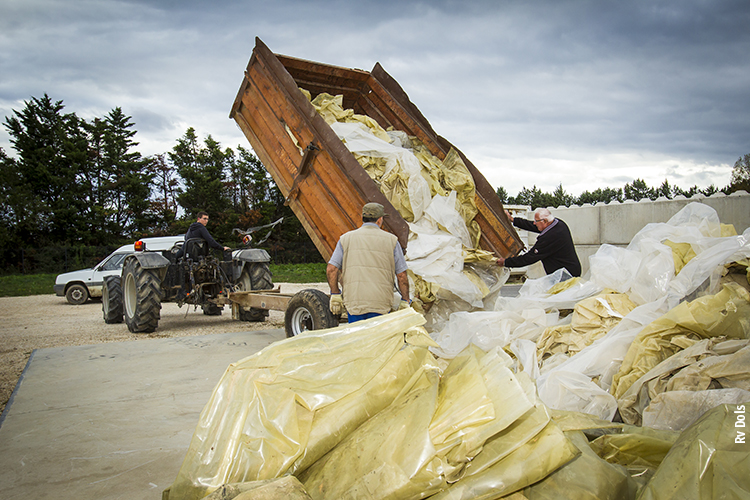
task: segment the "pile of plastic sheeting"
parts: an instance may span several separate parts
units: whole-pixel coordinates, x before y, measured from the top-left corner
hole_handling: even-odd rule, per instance
[[[494,265],[494,255],[478,248],[481,232],[478,224],[474,219],[478,212],[475,201],[475,186],[472,176],[457,152],[452,148],[443,160],[434,157],[419,140],[401,131],[385,130],[371,118],[342,107],[343,97],[321,93],[310,102],[358,161],[393,206],[409,224],[410,232],[406,257],[413,296],[427,310],[440,301],[461,302],[464,309],[482,309],[486,298],[507,280],[507,273]],[[301,89],[310,100],[310,93]]]
[[[425,319],[410,308],[383,316],[328,330],[309,331],[277,343],[228,367],[204,409],[175,483],[163,493],[163,500],[198,499],[218,500],[345,499],[489,499],[672,498],[718,498],[719,492],[731,492],[734,499],[750,495],[750,477],[746,473],[750,452],[744,439],[745,405],[720,405],[680,432],[612,422],[585,413],[549,409],[538,397],[533,381],[501,347],[484,350],[472,344],[450,359],[433,356],[426,347],[435,345],[420,326]],[[709,346],[718,357],[745,349],[738,341],[723,340]]]
[[[368,498],[477,498],[497,498],[534,484],[576,457],[580,452],[551,418],[545,406],[538,400],[533,382],[523,373],[513,373],[512,360],[501,348],[486,352],[471,345],[451,361],[436,359],[425,346],[435,345],[420,326],[425,319],[411,308],[331,330],[310,331],[274,344],[228,368],[205,407],[177,479],[163,495],[164,499],[254,498],[258,491],[298,491],[301,486],[294,481],[281,483],[270,480],[294,474],[307,495],[315,499]]]

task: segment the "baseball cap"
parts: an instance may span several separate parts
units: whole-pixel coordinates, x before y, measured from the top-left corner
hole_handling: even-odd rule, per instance
[[[386,216],[386,214],[383,205],[378,203],[372,202],[364,205],[362,212],[363,217],[378,218]]]

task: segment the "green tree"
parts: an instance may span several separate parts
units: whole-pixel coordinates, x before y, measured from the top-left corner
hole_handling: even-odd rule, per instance
[[[655,190],[655,194],[657,198],[662,196],[671,199],[674,193],[674,188],[669,184],[668,180],[665,179],[661,186]]]
[[[615,201],[622,202],[624,198],[622,188],[613,189],[611,188],[598,188],[593,191],[585,191],[576,199],[575,203],[579,205],[587,203],[594,205],[597,203],[609,203]]]
[[[74,114],[64,114],[62,101],[53,102],[46,93],[42,98],[31,98],[20,111],[13,110],[13,116],[6,117],[5,125],[11,137],[11,142],[18,155],[16,162],[17,175],[3,181],[6,189],[13,190],[11,213],[19,240],[27,245],[42,246],[52,243],[90,243],[91,235],[86,218],[81,216],[89,211],[86,202],[88,193],[81,186],[81,180],[87,175],[88,163],[87,139],[80,119]]]
[[[746,154],[739,158],[735,164],[732,171],[731,182],[728,188],[729,193],[740,190],[744,190],[750,193],[750,154]]]
[[[550,206],[557,206],[555,207],[564,206],[570,206],[574,201],[574,197],[570,194],[566,192],[563,188],[562,184],[559,184],[556,188],[552,194],[552,201]]]
[[[537,208],[544,208],[553,206],[554,202],[554,196],[548,193],[544,193],[534,185],[531,189],[528,189],[524,186],[515,199],[515,204],[530,205],[533,211]]]
[[[165,154],[160,154],[151,158],[148,167],[150,173],[153,179],[153,196],[151,200],[150,211],[154,216],[153,228],[157,234],[167,234],[169,226],[174,223],[178,212],[178,205],[177,198],[182,191],[179,185],[179,181],[174,167],[165,160]]]
[[[496,193],[499,199],[502,204],[510,204],[508,192],[507,192],[503,186],[497,188]]]
[[[655,190],[649,187],[643,179],[636,179],[631,183],[626,183],[623,190],[625,198],[636,201],[647,198],[652,200],[656,199]]]
[[[199,210],[205,210],[213,218],[225,213],[230,206],[230,202],[226,192],[226,168],[227,158],[230,153],[221,150],[221,145],[209,135],[204,141],[204,145],[200,146],[194,130],[191,126],[168,154],[171,161],[175,167],[185,186],[183,192],[178,195],[178,201],[185,211],[189,218],[193,218]]]
[[[116,107],[105,118],[104,153],[102,167],[106,175],[102,187],[103,193],[101,204],[112,227],[114,234],[132,236],[138,236],[150,226],[154,218],[150,208],[151,185],[155,175],[149,169],[150,160],[143,158],[140,152],[133,150],[139,144],[133,140],[136,133],[131,117],[124,114],[120,108]]]

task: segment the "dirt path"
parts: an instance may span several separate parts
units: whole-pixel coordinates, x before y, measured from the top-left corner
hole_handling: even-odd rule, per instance
[[[103,322],[101,303],[91,301],[79,306],[73,306],[67,303],[64,298],[51,294],[25,297],[0,297],[0,414],[3,411],[33,350],[44,348],[174,337],[204,335],[280,328],[284,327],[284,312],[271,311],[268,320],[262,323],[243,322],[232,320],[230,308],[226,306],[221,316],[205,316],[200,309],[184,306],[179,309],[175,303],[162,304],[161,317],[158,329],[152,334],[131,334],[124,323],[109,325]],[[293,293],[306,288],[314,288],[328,292],[327,284],[292,284],[280,283],[282,293]]]

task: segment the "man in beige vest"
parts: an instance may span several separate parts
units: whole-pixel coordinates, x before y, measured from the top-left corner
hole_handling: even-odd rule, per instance
[[[396,236],[381,229],[385,215],[384,207],[378,203],[367,203],[363,208],[362,216],[363,222],[362,226],[341,236],[329,261],[326,270],[328,283],[331,291],[330,310],[335,316],[340,314],[346,309],[349,323],[387,313],[391,311],[394,300],[394,274],[402,299],[398,309],[407,308],[410,304],[406,262],[402,249]],[[339,287],[339,281],[342,285],[343,296]]]

